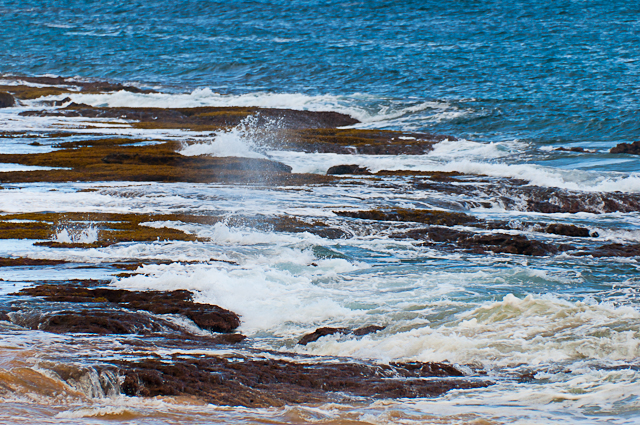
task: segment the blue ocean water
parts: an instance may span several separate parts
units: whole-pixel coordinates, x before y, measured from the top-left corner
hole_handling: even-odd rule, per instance
[[[207,87],[222,93],[265,92],[348,95],[362,93],[380,97],[387,107],[440,100],[470,113],[460,118],[422,124],[432,131],[481,140],[521,139],[537,143],[577,143],[597,147],[636,140],[640,133],[640,22],[640,3],[630,0],[599,1],[571,0],[533,2],[506,0],[474,1],[195,1],[37,1],[0,1],[0,72],[31,75],[48,74],[140,82],[178,91]]]

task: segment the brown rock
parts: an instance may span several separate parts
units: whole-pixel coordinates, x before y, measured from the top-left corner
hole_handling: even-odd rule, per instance
[[[386,327],[384,326],[371,325],[363,327],[353,330],[352,334],[358,336],[362,336],[378,332],[385,329]]]
[[[92,289],[71,285],[56,285],[50,284],[23,289],[14,295],[26,295],[42,297],[49,301],[89,303],[102,302],[113,303],[130,310],[144,310],[157,314],[178,314],[189,318],[201,328],[216,332],[229,333],[235,330],[240,324],[240,319],[235,313],[214,305],[196,303],[192,301],[192,293],[185,290],[180,290],[168,292],[152,291],[131,291],[116,289],[98,288]]]
[[[342,328],[324,327],[316,329],[313,333],[311,333],[303,336],[298,342],[299,345],[306,345],[309,343],[316,341],[323,336],[332,335],[337,333],[346,334],[351,331],[347,328]]]
[[[572,225],[558,223],[548,225],[546,229],[546,233],[561,235],[565,236],[580,237],[588,237],[592,236],[589,229]],[[594,237],[598,237],[598,234],[594,232]]]
[[[343,334],[351,334],[357,336],[362,336],[380,331],[386,328],[385,326],[370,325],[353,330],[346,328],[323,327],[317,329],[312,333],[304,335],[298,342],[299,345],[306,345],[309,343],[316,341],[320,338],[324,336],[336,334],[338,333]]]
[[[540,256],[558,253],[558,247],[538,241],[530,240],[523,236],[519,235],[512,235],[500,233],[478,236],[465,240],[463,244],[470,248],[479,245],[484,249],[498,253],[504,253],[536,256]]]
[[[15,105],[15,101],[14,97],[10,94],[5,92],[0,92],[0,108],[4,108],[11,107]]]
[[[631,154],[640,155],[640,140],[632,143],[621,143],[610,149],[610,153],[614,154],[623,153]]]
[[[470,381],[463,378],[463,374],[453,366],[441,363],[394,363],[390,365],[340,362],[303,363],[280,360],[243,359],[228,359],[216,357],[185,359],[174,357],[171,362],[157,360],[129,361],[114,362],[124,380],[120,390],[126,395],[147,397],[162,396],[192,396],[212,404],[254,407],[282,406],[286,404],[324,402],[345,396],[354,396],[378,398],[421,397],[433,397],[454,389],[485,387],[492,384],[486,381]]]

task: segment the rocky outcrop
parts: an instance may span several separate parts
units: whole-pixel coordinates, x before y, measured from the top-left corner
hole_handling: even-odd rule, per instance
[[[597,232],[590,232],[590,230],[586,228],[574,225],[570,225],[559,223],[555,223],[547,226],[546,233],[566,236],[577,237],[596,237],[598,236]]]
[[[623,153],[630,154],[640,155],[640,140],[632,143],[621,143],[610,149],[610,153],[615,154]]]
[[[233,332],[240,324],[240,318],[234,313],[215,305],[203,304],[194,302],[192,293],[185,290],[180,290],[168,292],[152,291],[130,291],[118,289],[96,288],[89,288],[72,285],[58,285],[48,284],[23,289],[14,295],[25,295],[43,298],[48,301],[82,303],[108,303],[133,311],[142,310],[157,314],[175,314],[184,316],[191,320],[202,329],[224,333]]]
[[[119,361],[114,363],[122,379],[121,392],[129,396],[153,397],[158,396],[191,396],[211,404],[256,407],[282,406],[288,404],[325,402],[351,396],[378,398],[396,398],[435,397],[453,389],[477,388],[489,386],[491,382],[465,379],[464,374],[451,365],[442,363],[394,363],[389,365],[360,362],[331,362],[311,363],[266,359],[208,357],[188,359],[173,357],[170,362],[153,359],[138,361]]]
[[[371,173],[368,168],[364,167],[360,167],[359,165],[353,164],[348,165],[341,165],[333,166],[328,169],[326,173],[328,175],[343,175],[347,174],[358,175],[370,175]]]
[[[214,130],[223,127],[235,126],[239,124],[246,118],[252,115],[256,117],[256,128],[265,127],[277,121],[279,129],[300,129],[333,128],[347,126],[355,124],[359,121],[347,115],[335,112],[302,111],[298,110],[250,107],[210,107],[176,108],[94,107],[84,104],[71,103],[63,109],[35,111],[27,111],[21,114],[27,116],[56,116],[98,118],[117,118],[135,121],[139,123],[137,127],[149,129],[154,128],[188,128],[194,130]]]
[[[304,335],[298,342],[299,345],[306,345],[319,339],[324,336],[336,334],[351,334],[357,336],[362,336],[380,331],[385,329],[385,326],[370,325],[353,330],[346,328],[324,327],[316,329],[314,332]]]
[[[0,92],[0,108],[4,108],[11,107],[15,105],[15,101],[14,97],[10,94],[5,92]]]

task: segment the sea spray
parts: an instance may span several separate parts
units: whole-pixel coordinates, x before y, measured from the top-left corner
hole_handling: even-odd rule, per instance
[[[98,241],[99,237],[99,229],[91,223],[87,225],[83,223],[67,223],[56,228],[52,240],[59,243],[86,244],[90,244]]]
[[[185,144],[179,152],[183,155],[188,156],[207,155],[219,157],[225,157],[232,156],[237,157],[260,158],[266,158],[265,149],[275,141],[275,132],[279,127],[279,120],[266,118],[263,118],[258,114],[246,116],[237,126],[230,129],[225,129],[214,132],[213,137],[203,142],[192,144]]]

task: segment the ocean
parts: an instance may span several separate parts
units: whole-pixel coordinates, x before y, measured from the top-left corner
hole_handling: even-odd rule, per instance
[[[640,422],[640,155],[609,152],[614,146],[640,141],[640,3],[626,0],[490,1],[114,1],[0,1],[0,92],[11,92],[17,103],[0,111],[0,259],[30,259],[0,266],[0,423],[227,423],[634,424]],[[367,395],[256,406],[246,403],[215,403],[197,395],[128,396],[115,366],[145,358],[171,363],[207,357],[388,364],[441,363],[453,366],[480,387],[456,388],[436,396]],[[162,332],[185,332],[205,339],[213,335],[179,314],[147,312],[142,316],[165,321],[161,332],[100,333],[47,331],[52,315],[89,309],[72,301],[45,303],[23,290],[45,284],[68,285],[92,281],[106,288],[133,291],[191,290],[195,303],[216,305],[237,314],[245,340],[236,345],[163,343]],[[185,173],[168,177],[113,177],[116,167],[92,178],[95,167],[64,178],[52,177],[75,168],[73,154],[60,163],[46,158],[73,149],[83,155],[107,139],[148,153],[165,141],[192,165],[201,159],[240,161],[240,173],[266,172],[249,181]],[[345,121],[334,132],[313,134],[317,127],[296,127],[276,111],[289,111],[301,120],[331,112]],[[99,156],[100,167],[140,160],[145,167],[154,161],[109,152]],[[200,118],[165,118],[145,108],[206,111]],[[129,231],[117,223],[128,220],[144,231],[106,243],[101,235]],[[273,162],[299,179],[279,180],[260,168]],[[299,338],[323,327],[341,329],[302,346]],[[399,149],[363,147],[360,137],[385,141]],[[231,124],[208,121],[223,113],[245,114]],[[325,175],[339,165],[357,165],[361,171]],[[325,136],[347,141],[339,149],[326,147]],[[362,336],[352,330],[374,325],[383,329]],[[95,80],[121,86],[87,88]]]

